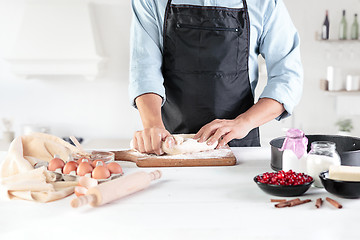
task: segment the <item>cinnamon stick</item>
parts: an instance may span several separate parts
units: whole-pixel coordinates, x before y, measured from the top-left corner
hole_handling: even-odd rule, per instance
[[[291,204],[287,207],[290,207],[298,205],[301,201],[300,199],[296,199],[293,201],[289,203]]]
[[[276,209],[277,208],[289,207],[290,206],[292,202],[297,202],[301,200],[298,198],[295,199],[287,201],[281,202],[275,205]]]
[[[270,199],[271,202],[284,202],[287,200],[285,199]]]
[[[338,202],[335,200],[328,197],[326,197],[326,200],[335,207],[339,209],[343,208],[342,207],[342,205]]]
[[[320,208],[321,207],[323,202],[322,198],[318,198],[316,201],[316,205],[315,203],[316,208]]]
[[[304,199],[306,200],[293,201],[290,205],[289,207],[291,207],[303,204],[310,202],[311,202],[311,199]]]
[[[295,199],[283,202],[281,202],[275,205],[275,207],[279,208],[290,207],[291,207],[303,204],[310,202],[311,202],[311,199],[299,200],[301,199],[297,198]]]

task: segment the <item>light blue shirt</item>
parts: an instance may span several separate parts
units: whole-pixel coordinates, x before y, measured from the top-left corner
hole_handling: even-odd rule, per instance
[[[258,55],[261,54],[264,58],[266,62],[268,77],[267,84],[259,98],[270,98],[282,103],[286,111],[276,119],[279,120],[291,114],[294,108],[299,102],[302,94],[303,84],[303,72],[300,55],[300,40],[296,29],[293,24],[286,8],[282,0],[247,0],[250,22],[249,76],[249,79],[253,94],[258,81]],[[129,94],[131,103],[135,106],[135,98],[146,93],[155,93],[159,95],[163,98],[163,104],[166,99],[163,83],[164,79],[161,70],[162,62],[163,40],[163,29],[164,17],[167,0],[132,0],[133,14],[133,20],[131,30],[131,46],[130,77]],[[242,0],[173,0],[172,4],[187,4],[205,6],[218,6],[232,8],[243,8]]]

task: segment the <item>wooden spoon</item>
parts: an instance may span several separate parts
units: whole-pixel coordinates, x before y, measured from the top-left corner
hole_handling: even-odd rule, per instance
[[[69,137],[70,139],[75,145],[78,149],[81,154],[87,156],[92,155],[88,153],[87,153],[78,141],[74,136],[71,136]]]

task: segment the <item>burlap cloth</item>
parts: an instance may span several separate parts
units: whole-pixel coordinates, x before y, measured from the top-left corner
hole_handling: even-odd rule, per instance
[[[35,164],[40,161],[49,161],[53,158],[54,154],[59,154],[62,160],[67,160],[69,155],[73,152],[77,152],[77,148],[70,144],[55,136],[41,133],[35,133],[30,135],[22,136],[15,138],[11,144],[8,152],[0,166],[0,188],[1,192],[0,197],[10,199],[21,199],[42,202],[49,202],[63,198],[73,193],[77,182],[69,181],[61,181],[55,182],[55,176],[48,172],[45,167],[34,168]]]

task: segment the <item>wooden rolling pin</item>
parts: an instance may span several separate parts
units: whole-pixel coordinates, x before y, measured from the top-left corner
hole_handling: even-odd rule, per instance
[[[89,189],[86,195],[76,198],[71,201],[71,207],[76,208],[88,204],[94,207],[102,205],[118,199],[144,189],[149,186],[151,181],[161,178],[161,171],[157,170],[149,173],[145,172],[137,172],[124,177],[120,177],[120,178],[103,183]]]

